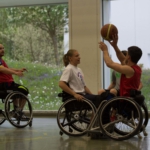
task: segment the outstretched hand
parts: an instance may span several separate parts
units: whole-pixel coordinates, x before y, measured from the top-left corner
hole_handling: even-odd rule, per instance
[[[99,48],[103,51],[108,51],[107,45],[103,42],[99,42]]]
[[[23,72],[19,71],[20,72],[16,72],[16,75],[20,77],[23,77],[24,76]]]
[[[22,72],[26,72],[24,71],[28,72],[26,68],[23,68],[19,70]]]

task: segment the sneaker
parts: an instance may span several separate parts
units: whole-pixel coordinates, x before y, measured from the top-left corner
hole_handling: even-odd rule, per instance
[[[9,116],[13,118],[16,118],[16,115],[15,110],[13,110],[9,112]]]
[[[27,118],[24,113],[23,111],[22,114],[21,118],[23,119],[27,119]]]
[[[21,119],[26,119],[27,118],[24,113],[25,112],[13,110],[9,112],[9,114],[12,118]]]

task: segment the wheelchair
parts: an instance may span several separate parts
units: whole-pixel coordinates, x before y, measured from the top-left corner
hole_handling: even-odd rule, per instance
[[[0,91],[0,99],[2,100],[2,104],[4,104],[4,108],[2,109],[0,109],[0,125],[4,123],[6,120],[10,122],[13,126],[19,128],[23,128],[27,126],[28,124],[31,128],[32,124],[33,115],[32,112],[32,107],[30,102],[26,95],[25,95],[22,93],[17,91],[7,90],[9,91],[5,90],[4,91]],[[26,102],[25,103],[23,111],[18,109],[15,110],[14,107],[14,102],[20,102],[22,101]],[[25,117],[23,117],[24,115],[25,112]]]
[[[104,135],[109,138],[120,141],[122,140],[126,140],[136,135],[140,136],[140,132],[144,132],[146,137],[147,133],[145,131],[145,127],[147,126],[148,122],[148,111],[146,107],[146,104],[144,102],[141,107],[134,99],[135,98],[127,97],[115,97],[109,100],[103,100],[97,108],[90,100],[86,99],[82,102],[77,101],[76,99],[70,96],[66,96],[67,94],[63,92],[63,93],[57,95],[62,98],[63,103],[61,106],[58,111],[57,118],[57,122],[60,129],[60,136],[64,133],[70,136],[80,136],[86,134],[90,135],[95,134]],[[116,111],[116,118],[113,122],[110,118],[112,110],[113,109],[117,110]],[[143,109],[145,118],[143,121]]]
[[[61,93],[57,96],[62,97],[62,101],[64,102],[59,109],[57,115],[57,123],[61,131],[60,130],[60,135],[62,135],[64,133],[70,136],[80,136],[86,134],[87,128],[89,125],[92,119],[92,118],[95,114],[96,108],[91,101],[87,100],[84,100],[81,102],[78,101],[74,98],[71,96],[67,97],[65,96],[69,94],[63,93]]]

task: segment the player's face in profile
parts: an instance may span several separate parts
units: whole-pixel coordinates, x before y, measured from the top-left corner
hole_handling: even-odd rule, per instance
[[[79,64],[80,64],[80,56],[78,52],[79,51],[76,51],[74,52],[72,57],[70,57],[70,63],[76,66]]]

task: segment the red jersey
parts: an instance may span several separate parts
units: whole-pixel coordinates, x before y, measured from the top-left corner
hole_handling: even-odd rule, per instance
[[[10,74],[5,74],[1,72],[0,73],[0,83],[7,82],[13,82],[14,81],[12,75]],[[8,67],[4,60],[0,59],[0,67],[4,67],[8,68]]]
[[[133,65],[135,66],[131,66],[134,70],[134,75],[130,78],[125,78],[127,77],[123,74],[121,74],[120,85],[120,96],[130,96],[130,91],[131,89],[136,90],[140,87],[139,86],[140,83],[142,70],[141,69],[138,65]]]

